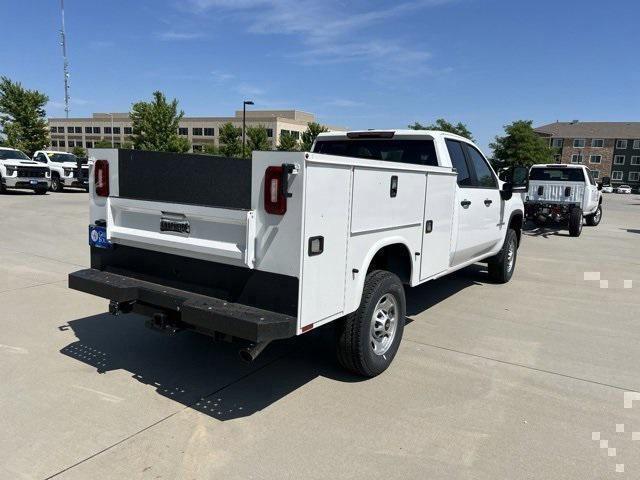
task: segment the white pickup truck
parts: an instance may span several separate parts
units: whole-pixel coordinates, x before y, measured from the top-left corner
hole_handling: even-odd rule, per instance
[[[576,237],[582,233],[583,218],[591,226],[596,226],[600,223],[602,216],[602,184],[598,185],[589,169],[583,165],[557,164],[540,164],[532,166],[529,175],[529,186],[525,201],[525,209],[526,217],[531,219],[541,226],[550,221],[557,223],[567,222],[570,235]]]
[[[86,159],[82,160],[71,153],[59,151],[41,150],[35,152],[33,156],[33,160],[39,163],[47,165],[51,173],[51,190],[55,192],[61,192],[66,188],[81,188],[88,191],[88,165]]]
[[[39,165],[30,159],[26,154],[19,150],[5,147],[0,147],[0,193],[4,193],[8,189],[31,189],[37,194],[45,194],[50,185],[50,173],[48,168]]]
[[[253,360],[270,341],[295,336],[336,320],[338,331],[338,359],[345,368],[365,376],[375,376],[386,369],[396,354],[403,332],[406,311],[404,286],[416,286],[480,261],[488,262],[489,276],[496,282],[508,282],[514,272],[524,213],[521,197],[512,192],[527,188],[500,181],[478,148],[465,138],[438,131],[395,130],[320,134],[310,152],[256,152],[247,160],[197,155],[118,150],[90,150],[90,222],[91,268],[70,274],[69,287],[111,300],[110,313],[135,311],[148,317],[147,325],[170,333],[187,328],[216,337],[246,339],[253,344],[239,351],[244,360]]]

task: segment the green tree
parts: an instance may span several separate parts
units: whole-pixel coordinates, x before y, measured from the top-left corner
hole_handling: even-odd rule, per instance
[[[78,157],[85,157],[87,156],[87,152],[83,147],[79,146],[75,146],[72,150],[72,153]]]
[[[303,132],[302,136],[301,151],[310,151],[315,140],[317,136],[321,133],[329,131],[327,127],[316,122],[312,122],[308,124],[307,129]]]
[[[130,116],[132,121],[133,143],[136,149],[146,150],[176,152],[185,152],[189,150],[190,146],[187,139],[178,135],[178,125],[184,114],[183,110],[178,111],[178,101],[174,98],[170,103],[161,91],[155,91],[151,102],[141,101],[133,104]]]
[[[132,142],[130,141],[123,141],[120,148],[125,149],[134,149],[134,146]]]
[[[14,82],[3,75],[0,79],[0,125],[1,131],[6,137],[4,144],[19,149],[30,155],[37,150],[43,148],[50,143],[47,125],[45,107],[49,97],[39,91],[26,89],[18,82]]]
[[[104,140],[99,140],[94,143],[94,148],[112,148],[112,144],[110,140],[106,140],[102,139]]]
[[[249,157],[252,151],[266,151],[271,150],[271,145],[268,138],[268,134],[266,129],[262,124],[257,126],[252,126],[247,128],[246,133],[246,139],[247,143],[245,157]]]
[[[202,153],[209,155],[220,155],[220,153],[219,148],[215,146],[217,145],[211,144],[205,144],[203,148],[203,152]]]
[[[242,129],[234,126],[231,122],[227,122],[220,127],[219,139],[220,145],[220,151],[224,156],[231,157],[240,156],[242,152],[241,137],[242,133]]]
[[[466,124],[459,122],[455,125],[442,118],[438,118],[435,123],[428,125],[424,126],[418,122],[408,126],[410,129],[417,130],[436,130],[443,131],[459,135],[463,137],[467,138],[472,141],[475,141],[471,133]]]
[[[524,166],[529,166],[540,163],[552,163],[554,151],[543,138],[536,134],[532,126],[532,121],[519,120],[504,126],[505,136],[495,138],[495,141],[489,145],[493,149],[495,159],[501,162],[502,166],[507,167],[515,165]]]
[[[298,140],[290,133],[280,133],[280,141],[278,145],[277,150],[282,151],[298,151],[299,147]]]

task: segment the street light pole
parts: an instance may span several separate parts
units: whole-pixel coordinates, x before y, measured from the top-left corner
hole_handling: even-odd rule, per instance
[[[249,105],[254,105],[254,101],[243,101],[243,110],[242,143],[242,153],[243,159],[245,156],[245,145],[246,141],[245,137],[246,137],[245,133],[246,129],[246,106]]]
[[[110,113],[111,119],[111,147],[114,148],[114,120],[113,113]]]

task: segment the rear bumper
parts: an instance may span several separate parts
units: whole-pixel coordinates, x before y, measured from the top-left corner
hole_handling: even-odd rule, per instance
[[[245,305],[225,301],[214,297],[198,294],[96,269],[86,269],[69,274],[69,288],[88,293],[120,303],[130,303],[134,311],[144,314],[156,312],[168,315],[179,324],[206,334],[222,333],[254,342],[268,341],[296,336],[297,319],[291,316]]]

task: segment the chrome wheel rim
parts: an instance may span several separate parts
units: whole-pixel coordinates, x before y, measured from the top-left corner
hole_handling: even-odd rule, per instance
[[[594,215],[594,219],[596,223],[599,222],[601,214],[601,207],[598,207],[596,213]]]
[[[509,244],[507,251],[507,255],[506,261],[507,259],[507,271],[510,272],[512,271],[515,262],[516,250],[515,243],[512,239]]]
[[[397,299],[391,294],[387,293],[382,296],[377,303],[371,319],[370,336],[370,344],[373,351],[376,355],[384,355],[389,349],[393,342],[397,330],[398,316],[399,312]]]

